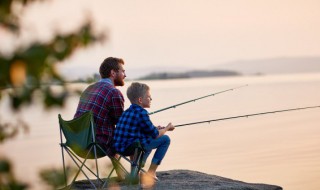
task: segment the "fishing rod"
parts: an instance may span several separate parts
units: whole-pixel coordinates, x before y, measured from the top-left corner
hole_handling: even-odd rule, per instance
[[[204,123],[208,123],[218,121],[234,119],[238,118],[247,117],[247,118],[253,116],[269,114],[274,113],[284,112],[300,110],[306,109],[319,108],[320,108],[320,106],[309,106],[311,107],[306,107],[296,108],[281,110],[271,111],[258,113],[243,115],[236,116],[223,118],[208,120],[195,122],[182,124],[176,125],[174,126],[176,127],[180,127],[184,126],[193,125]]]
[[[241,88],[249,85],[247,84],[245,85],[244,85],[236,87],[221,91],[214,93],[204,96],[190,100],[177,104],[164,108],[160,109],[156,111],[150,112],[149,115],[150,115],[163,111],[173,108],[175,108],[182,105],[189,103],[194,102],[198,100],[206,98],[212,96],[223,93],[229,91],[230,91]]]

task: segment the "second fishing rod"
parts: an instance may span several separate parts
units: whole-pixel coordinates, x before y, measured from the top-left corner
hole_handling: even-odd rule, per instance
[[[248,84],[244,85],[232,88],[217,92],[207,95],[193,99],[183,102],[170,106],[154,111],[149,113],[149,115],[150,115],[160,112],[170,109],[175,108],[182,105],[194,102],[198,100],[206,98],[217,95],[217,94],[221,94],[229,91],[232,91],[236,89],[242,88],[248,86]]]

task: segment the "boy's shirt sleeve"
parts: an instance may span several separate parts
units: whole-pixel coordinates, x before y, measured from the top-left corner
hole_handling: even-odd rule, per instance
[[[151,121],[147,111],[145,110],[144,109],[141,113],[141,118],[142,122],[141,123],[142,127],[142,131],[150,135],[154,140],[157,136],[158,138],[159,132],[156,127],[155,127]]]

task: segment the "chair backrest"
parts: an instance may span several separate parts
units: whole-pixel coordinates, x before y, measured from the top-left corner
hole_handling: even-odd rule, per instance
[[[87,156],[88,152],[93,145],[96,145],[95,138],[95,126],[93,116],[93,112],[89,111],[84,113],[79,117],[68,121],[62,119],[61,115],[60,114],[58,115],[59,121],[60,129],[63,133],[66,141],[64,144],[70,148],[71,148],[74,153],[83,158]],[[105,156],[105,154],[101,152],[101,151],[98,147],[97,151],[100,158],[101,157]],[[94,154],[92,153],[91,152],[88,158],[94,158]]]

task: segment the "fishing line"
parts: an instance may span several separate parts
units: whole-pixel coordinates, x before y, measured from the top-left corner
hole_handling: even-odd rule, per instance
[[[209,120],[200,121],[188,123],[183,124],[175,125],[175,127],[180,127],[184,126],[200,124],[204,123],[208,123],[217,121],[228,120],[240,118],[247,117],[247,118],[252,116],[263,115],[275,113],[284,112],[294,111],[307,109],[320,108],[320,106],[310,106],[308,107],[304,107],[288,109],[272,111],[256,113],[252,114],[241,115],[229,117],[215,119]]]

